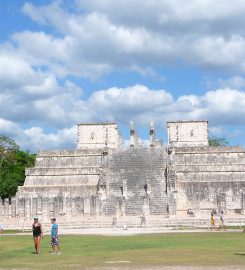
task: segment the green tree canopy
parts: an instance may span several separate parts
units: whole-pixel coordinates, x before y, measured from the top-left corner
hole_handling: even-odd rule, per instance
[[[19,146],[10,138],[0,134],[0,197],[4,199],[5,198],[11,198],[16,194],[18,186],[23,185],[25,178],[25,168],[33,166],[35,161],[35,155],[30,153],[26,151],[21,150]]]
[[[214,136],[210,137],[208,141],[209,141],[209,146],[228,146],[229,144],[227,140],[223,137],[217,137]]]

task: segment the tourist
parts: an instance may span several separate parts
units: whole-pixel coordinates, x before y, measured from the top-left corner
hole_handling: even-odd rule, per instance
[[[224,218],[224,213],[222,210],[220,213],[220,220],[219,231],[222,227],[225,231]]]
[[[112,224],[114,231],[116,229],[117,223],[117,218],[115,217],[113,217]]]
[[[51,232],[51,242],[52,250],[52,254],[55,254],[55,246],[57,246],[57,250],[56,254],[61,254],[60,251],[60,245],[58,237],[58,224],[56,222],[56,218],[52,218],[51,221],[52,225]]]
[[[213,213],[211,213],[211,217],[210,221],[211,225],[210,229],[212,230],[214,228],[215,230],[215,221]]]
[[[4,225],[0,223],[0,235],[3,235]]]
[[[40,248],[41,236],[43,239],[43,232],[41,223],[38,221],[38,217],[34,217],[34,221],[32,225],[32,229],[33,233],[34,243],[36,254],[39,254],[40,256]]]

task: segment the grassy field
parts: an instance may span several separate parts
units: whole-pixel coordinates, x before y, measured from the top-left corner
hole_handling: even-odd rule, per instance
[[[31,236],[22,236],[18,235],[14,236],[0,236],[0,269],[43,269],[47,270],[52,269],[56,270],[61,269],[83,269],[87,267],[95,267],[126,266],[133,269],[137,267],[146,266],[178,265],[191,266],[225,266],[229,265],[240,266],[245,266],[245,235],[238,233],[222,233],[214,232],[210,233],[184,233],[143,235],[131,236],[60,236],[62,251],[62,255],[50,255],[50,240],[48,236],[43,239],[41,245],[41,256],[34,254],[33,244]]]

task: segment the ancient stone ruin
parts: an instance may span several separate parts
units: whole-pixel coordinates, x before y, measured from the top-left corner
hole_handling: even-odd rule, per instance
[[[167,123],[168,143],[164,146],[161,141],[157,141],[153,123],[150,124],[150,142],[149,147],[144,147],[139,144],[137,133],[133,123],[130,124],[130,144],[128,148],[122,148],[117,123],[94,123],[78,124],[77,149],[73,150],[51,151],[40,151],[37,156],[35,166],[26,170],[26,177],[24,186],[20,186],[16,195],[11,201],[7,199],[0,203],[0,217],[8,224],[19,227],[29,224],[33,216],[37,216],[44,222],[55,216],[66,227],[99,227],[120,226],[125,223],[131,226],[166,226],[202,224],[206,224],[211,211],[218,213],[223,210],[229,222],[233,224],[239,224],[244,221],[245,200],[245,153],[243,147],[208,147],[208,121],[180,121]]]

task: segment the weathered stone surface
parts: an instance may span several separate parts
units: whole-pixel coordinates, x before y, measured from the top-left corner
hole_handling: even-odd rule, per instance
[[[241,212],[243,209],[243,195],[245,187],[245,151],[240,147],[191,147],[187,148],[172,148],[172,158],[175,169],[177,190],[178,192],[176,197],[177,211],[186,211],[186,209],[194,209],[198,212],[210,212],[212,209],[223,210],[227,213]]]
[[[133,124],[131,124],[131,147],[123,150],[120,146],[120,140],[117,125],[113,123],[97,124],[78,124],[78,146],[76,150],[42,151],[38,153],[34,168],[27,169],[24,186],[19,187],[16,197],[9,200],[0,201],[0,218],[23,224],[34,216],[39,217],[45,222],[55,215],[64,225],[75,219],[85,226],[116,226],[126,224],[133,226],[154,226],[163,225],[167,227],[166,216],[173,220],[168,224],[174,224],[173,216],[177,218],[176,224],[185,224],[189,222],[193,224],[203,224],[202,218],[209,215],[212,210],[218,211],[224,210],[226,215],[245,214],[245,153],[242,147],[209,147],[207,139],[207,121],[181,121],[179,122],[168,122],[169,145],[164,147],[156,138],[155,130],[153,124],[150,125],[150,144],[149,148],[140,146],[137,137],[137,132]],[[231,223],[242,219],[236,217]],[[184,221],[191,216],[191,221]],[[184,222],[177,221],[180,217]]]
[[[178,147],[187,146],[207,146],[208,144],[208,122],[206,121],[179,121],[177,122],[167,122],[168,138],[169,147],[170,146]]]
[[[148,209],[149,214],[167,214],[167,205],[166,182],[165,172],[167,165],[167,154],[166,149],[142,148],[130,148],[130,149],[118,151],[112,153],[103,168],[105,177],[105,181],[103,181],[102,186],[106,185],[106,191],[107,195],[105,205],[105,213],[108,215],[116,215],[118,210],[119,215],[144,215],[144,208]]]
[[[118,128],[116,123],[80,123],[82,124],[78,124],[78,141],[77,148],[80,149],[93,149],[91,148],[100,149],[104,147],[115,148],[121,147],[120,146],[121,142],[120,135],[118,131]]]

